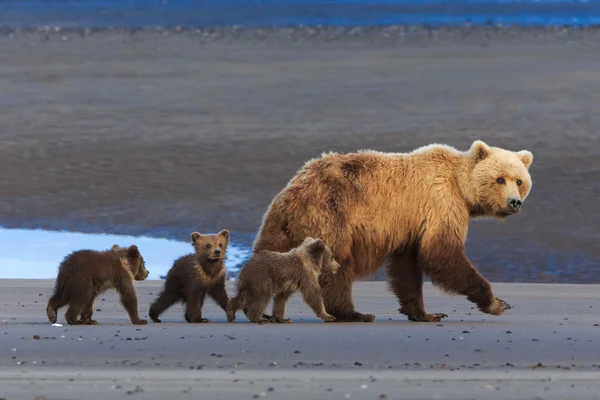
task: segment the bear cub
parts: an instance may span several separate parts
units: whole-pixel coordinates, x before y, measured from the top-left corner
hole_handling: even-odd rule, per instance
[[[154,323],[161,323],[159,316],[172,305],[180,301],[185,305],[185,320],[190,323],[207,323],[211,321],[202,317],[202,308],[206,295],[210,296],[225,312],[228,302],[228,297],[225,286],[226,269],[224,263],[230,235],[229,230],[223,230],[215,235],[203,235],[197,232],[191,233],[191,239],[195,252],[181,257],[174,261],[173,265],[167,275],[163,290],[155,301],[150,305],[149,316]]]
[[[121,303],[129,315],[131,322],[136,325],[146,325],[147,321],[139,318],[138,311],[138,302],[133,280],[142,281],[148,277],[149,272],[145,267],[145,262],[136,245],[132,245],[126,248],[121,247],[115,244],[107,251],[83,250],[78,250],[66,256],[60,264],[53,294],[47,303],[47,317],[51,323],[56,323],[58,309],[69,304],[65,317],[68,324],[73,325],[98,325],[96,321],[92,319],[94,301],[98,295],[110,289],[116,289],[120,295]]]
[[[336,318],[326,312],[322,299],[319,278],[322,273],[336,273],[339,265],[333,256],[331,249],[319,238],[306,237],[301,245],[287,252],[275,252],[266,250],[254,253],[242,268],[236,282],[237,290],[237,296],[231,299],[227,307],[227,317],[229,322],[233,322],[235,318],[235,313],[241,308],[252,323],[274,322],[279,323],[290,323],[293,321],[284,317],[287,301],[296,291],[300,290],[304,300],[311,308],[319,318],[326,322],[333,322]],[[272,319],[263,313],[272,297],[274,298]]]

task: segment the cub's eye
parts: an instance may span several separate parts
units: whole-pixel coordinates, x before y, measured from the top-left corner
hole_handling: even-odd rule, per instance
[[[206,248],[210,248],[209,249],[213,246],[211,244],[207,244],[206,247]]]
[[[517,178],[516,182],[518,186],[521,186],[522,184],[522,180],[518,179]]]
[[[505,183],[505,179],[503,178],[499,178],[495,181],[499,184],[503,184]]]
[[[221,242],[220,244],[219,242],[219,247],[222,248],[223,247]]]

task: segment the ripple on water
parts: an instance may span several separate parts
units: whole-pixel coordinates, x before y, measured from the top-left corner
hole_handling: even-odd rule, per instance
[[[35,230],[23,229],[6,229],[0,227],[0,278],[8,279],[52,279],[56,278],[58,266],[64,257],[70,252],[81,249],[105,250],[116,244],[122,246],[137,245],[145,260],[147,268],[150,272],[149,279],[159,279],[166,274],[176,257],[192,252],[191,244],[179,241],[157,238],[102,234],[79,233],[75,232]],[[234,275],[250,253],[250,249],[231,242],[227,251],[226,266],[229,274]]]

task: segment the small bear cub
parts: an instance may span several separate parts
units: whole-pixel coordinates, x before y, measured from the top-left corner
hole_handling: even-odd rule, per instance
[[[150,305],[149,316],[154,323],[161,323],[159,316],[172,305],[180,301],[185,305],[185,320],[190,323],[207,323],[211,321],[202,317],[202,308],[206,295],[210,296],[225,312],[228,302],[228,297],[225,286],[226,269],[224,263],[227,247],[229,243],[230,234],[229,230],[223,230],[215,235],[203,235],[197,232],[191,234],[192,245],[196,253],[185,255],[175,260],[166,277],[164,288],[156,300]]]
[[[139,318],[138,311],[138,302],[133,280],[142,281],[148,277],[149,272],[145,267],[145,262],[136,245],[132,245],[126,248],[121,247],[115,244],[107,251],[83,250],[78,250],[67,255],[60,264],[53,294],[47,304],[47,317],[51,323],[56,323],[58,309],[69,304],[65,317],[68,324],[73,325],[98,325],[97,321],[92,319],[94,301],[98,295],[110,289],[116,289],[120,296],[121,303],[129,315],[131,322],[136,325],[146,325],[147,321]]]
[[[236,282],[237,290],[237,296],[231,299],[227,307],[227,317],[229,322],[235,321],[235,312],[242,308],[248,319],[253,323],[261,324],[265,322],[290,323],[293,321],[284,317],[287,301],[296,291],[300,290],[304,300],[311,308],[319,318],[326,322],[335,322],[335,317],[327,313],[324,306],[319,285],[319,276],[323,273],[336,273],[339,265],[333,256],[331,249],[319,238],[306,237],[301,245],[287,252],[275,252],[266,250],[254,253],[242,268]],[[264,313],[269,301],[274,297],[272,318]]]

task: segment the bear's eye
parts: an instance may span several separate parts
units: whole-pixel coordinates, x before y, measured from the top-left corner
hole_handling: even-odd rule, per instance
[[[219,242],[219,247],[222,248],[223,247],[221,242],[220,244]]]
[[[499,178],[495,181],[499,184],[503,184],[505,183],[505,179],[503,178]]]
[[[522,184],[522,180],[518,179],[517,178],[516,182],[518,186],[521,186]]]
[[[207,244],[206,247],[206,248],[210,248],[209,249],[213,246],[211,244]]]

